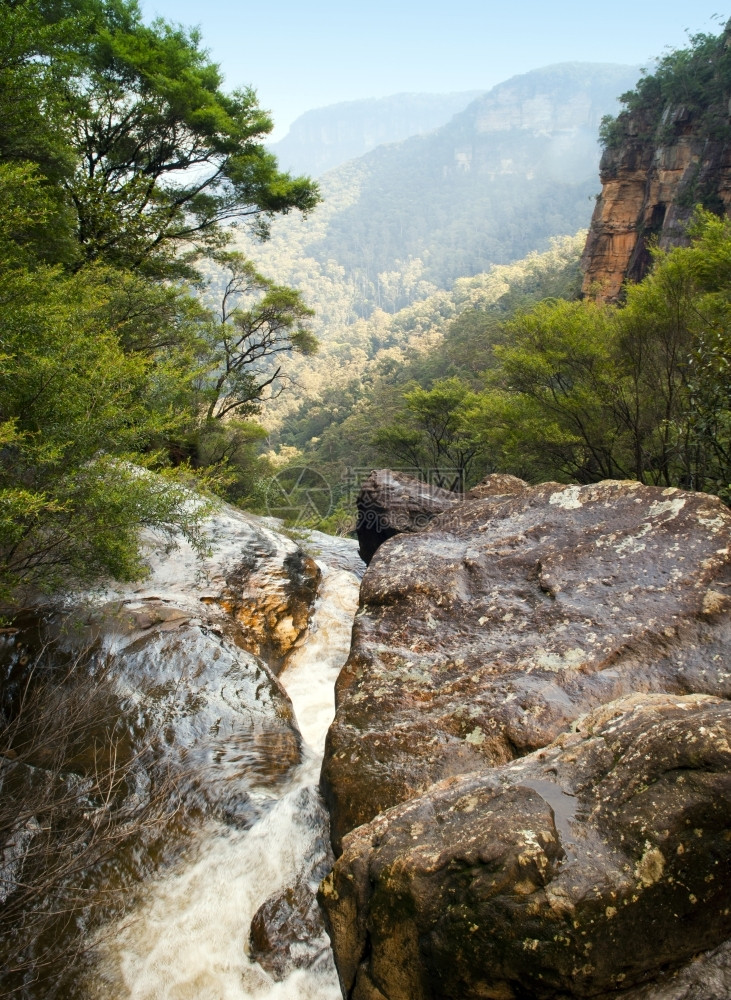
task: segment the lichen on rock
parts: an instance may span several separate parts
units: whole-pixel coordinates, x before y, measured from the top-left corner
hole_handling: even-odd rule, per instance
[[[341,856],[320,890],[345,996],[391,1000],[486,997],[589,997],[641,990],[699,952],[719,946],[731,932],[729,875],[731,636],[731,515],[715,497],[629,482],[605,482],[582,487],[553,484],[470,498],[451,506],[418,533],[403,533],[381,544],[364,576],[350,656],[336,684],[337,715],[329,733],[320,783],[331,811],[333,845]]]

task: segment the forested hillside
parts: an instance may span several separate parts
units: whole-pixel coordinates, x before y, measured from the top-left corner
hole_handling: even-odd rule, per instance
[[[344,497],[333,523],[348,524],[348,483],[373,466],[392,465],[447,486],[469,486],[488,472],[509,472],[533,482],[549,479],[587,483],[604,478],[635,478],[643,482],[696,488],[731,498],[731,413],[728,262],[731,249],[729,222],[697,209],[689,227],[663,249],[646,248],[653,268],[643,282],[627,289],[621,307],[579,300],[581,237],[555,242],[551,252],[456,281],[451,291],[441,291],[423,256],[367,285],[383,307],[370,303],[368,318],[354,318],[355,308],[330,325],[317,361],[299,374],[302,406],[279,409],[268,426],[293,460],[322,470]],[[566,90],[562,104],[551,105],[538,90],[527,90],[529,76],[511,83],[524,97],[516,104],[505,85],[478,101],[435,136],[472,122],[494,140],[504,130],[507,142],[523,124],[531,141],[541,142],[574,113]],[[350,196],[330,205],[319,244],[301,240],[301,267],[318,274],[316,261],[305,254],[334,246],[333,231],[345,238],[345,219],[351,220],[352,247],[357,247],[357,209],[370,189],[372,162],[404,155],[411,142],[376,152],[349,166]],[[644,96],[681,89],[700,52],[719,50],[720,39],[693,39],[691,50],[666,56],[659,64],[658,79],[646,74],[638,88],[622,99],[632,107]],[[327,264],[333,285],[346,281],[354,304],[366,280],[332,257]],[[490,151],[481,160],[474,141],[464,164],[481,177],[484,190],[491,190]],[[627,111],[613,124],[605,117],[604,134],[631,127]],[[718,73],[710,72],[709,95],[720,86]],[[552,73],[567,85],[562,67]],[[542,115],[543,136],[535,135]],[[414,140],[422,145],[435,137]]]
[[[367,179],[361,184],[358,200],[330,222],[326,236],[310,246],[311,255],[320,262],[336,258],[360,284],[365,296],[378,306],[384,303],[378,275],[399,269],[396,262],[422,258],[425,278],[443,289],[458,277],[476,274],[546,247],[551,236],[572,233],[586,223],[595,193],[598,158],[597,131],[602,115],[615,106],[616,97],[637,74],[634,68],[570,64],[534,71],[495,87],[435,133],[374,151],[365,157]]]
[[[394,460],[379,440],[379,431],[397,419],[403,404],[403,393],[417,387],[430,388],[436,380],[448,378],[467,392],[481,387],[484,370],[493,364],[492,351],[496,339],[501,339],[501,323],[519,308],[526,308],[544,298],[574,298],[580,283],[579,259],[586,235],[582,233],[555,241],[550,250],[509,265],[499,265],[486,274],[457,280],[450,292],[438,292],[392,316],[378,309],[369,319],[355,321],[338,343],[325,343],[299,376],[305,399],[296,410],[291,399],[287,407],[278,409],[273,439],[286,449],[297,448],[296,462],[304,460],[322,471],[338,492],[353,467],[363,469]]]
[[[529,481],[594,482],[604,479],[636,479],[644,483],[704,490],[731,502],[731,400],[729,322],[731,315],[731,222],[699,210],[690,234],[691,246],[653,252],[654,269],[640,284],[628,287],[622,307],[577,299],[582,238],[560,242],[550,251],[484,277],[457,281],[454,296],[434,296],[422,314],[417,306],[396,316],[382,329],[410,333],[397,349],[384,349],[359,378],[342,371],[283,425],[282,439],[298,446],[292,460],[317,469],[331,481],[340,500],[329,526],[352,527],[354,486],[372,467],[389,466],[451,489],[466,489],[491,472],[511,473]]]
[[[636,81],[639,71],[631,67],[571,64],[540,69],[498,85],[436,131],[379,148],[327,174],[321,181],[324,202],[308,221],[287,220],[265,250],[266,268],[280,279],[302,289],[319,314],[318,335],[327,340],[345,323],[379,308],[392,313],[439,289],[448,289],[456,278],[485,272],[492,266],[520,259],[533,250],[547,250],[551,237],[572,234],[588,224],[598,188],[597,173],[599,158],[598,129],[602,116],[617,109],[617,96]]]
[[[388,97],[345,102],[309,111],[293,122],[286,136],[268,146],[285,169],[318,176],[383,144],[401,141],[411,136],[430,131],[444,124],[479,96],[480,90],[446,94],[399,94]]]

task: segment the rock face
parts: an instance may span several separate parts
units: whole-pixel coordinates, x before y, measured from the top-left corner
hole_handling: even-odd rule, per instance
[[[337,715],[329,732],[321,781],[331,811],[335,849],[345,833],[443,778],[504,763],[550,743],[580,716],[623,695],[640,692],[731,694],[731,675],[723,668],[730,658],[731,513],[714,497],[623,482],[607,482],[583,487],[546,484],[511,495],[465,501],[432,521],[422,533],[393,538],[379,549],[363,579],[350,656],[336,686]]]
[[[380,544],[397,534],[422,531],[434,517],[451,508],[462,500],[461,496],[451,491],[428,485],[403,473],[382,469],[373,471],[362,484],[357,500],[357,513],[356,530],[361,558],[368,565]]]
[[[386,469],[373,470],[363,483],[356,501],[357,512],[356,531],[359,542],[359,554],[367,565],[383,542],[397,534],[420,532],[438,515],[453,508],[465,500],[518,493],[527,488],[527,483],[510,474],[491,474],[463,496],[452,491],[428,485],[405,474]]]
[[[686,227],[698,202],[720,214],[731,212],[731,143],[727,136],[731,117],[728,93],[712,97],[709,92],[708,99],[691,106],[651,103],[623,113],[618,120],[618,132],[602,157],[600,168],[602,191],[595,208],[582,261],[584,294],[602,300],[617,300],[624,280],[636,282],[645,276],[650,265],[649,244],[654,239],[662,249],[687,244]],[[726,45],[731,34],[727,26]]]
[[[315,562],[292,543],[253,518],[230,508],[223,508],[212,523],[213,541],[212,550],[202,565],[198,559],[192,568],[186,559],[186,570],[194,574],[187,587],[199,602],[220,609],[225,613],[219,617],[237,645],[262,658],[275,673],[282,669],[288,656],[306,631],[311,608],[317,594],[320,572]]]
[[[150,628],[141,634],[135,629],[120,635],[116,619],[108,623],[101,654],[106,669],[115,677],[121,716],[134,719],[136,747],[151,748],[155,757],[162,759],[175,784],[176,794],[190,807],[235,823],[248,823],[256,814],[248,795],[251,784],[273,785],[283,780],[300,760],[300,739],[292,708],[284,689],[264,663],[237,647],[215,628],[182,620],[173,628]]]
[[[328,942],[322,912],[317,902],[316,893],[318,884],[332,869],[334,859],[326,833],[328,826],[326,811],[316,795],[316,788],[308,787],[301,793],[300,813],[302,820],[320,833],[313,840],[305,859],[305,863],[294,881],[267,899],[256,912],[251,922],[249,938],[249,954],[251,959],[259,963],[275,980],[280,981],[297,968],[312,968],[327,960]]]
[[[660,1000],[670,996],[647,986],[702,950],[719,946],[731,931],[729,743],[731,680],[731,514],[716,497],[625,482],[529,487],[519,481],[484,488],[430,520],[424,531],[392,538],[379,548],[364,576],[350,655],[336,687],[337,714],[329,732],[320,783],[331,813],[333,846],[342,856],[321,891],[345,996],[354,1000],[463,1000],[480,997],[504,1000],[615,995]],[[715,981],[725,981],[723,949],[710,961]],[[713,1000],[702,991],[686,995]]]
[[[447,779],[345,837],[344,852],[321,889],[345,997],[363,1000],[590,997],[625,989],[720,943],[731,931],[729,817],[731,813],[731,705],[717,698],[652,695],[625,699],[599,709],[550,746],[503,767]]]
[[[230,823],[248,825],[260,809],[248,795],[252,785],[278,785],[301,760],[301,739],[288,696],[267,661],[277,670],[305,631],[319,576],[318,566],[287,539],[233,509],[223,508],[210,523],[211,552],[202,560],[183,542],[177,550],[156,549],[153,538],[149,540],[150,576],[141,584],[117,587],[54,602],[30,612],[0,636],[0,722],[11,733],[27,688],[41,682],[58,692],[59,747],[54,742],[54,720],[48,720],[48,739],[21,743],[23,765],[42,770],[55,767],[63,754],[65,769],[85,779],[100,768],[118,768],[135,799],[168,798],[180,817],[204,812]],[[65,746],[81,722],[65,720],[74,710],[84,722],[71,758]],[[12,747],[4,747],[1,764],[17,755]],[[175,812],[170,820],[170,840],[175,840]],[[125,788],[120,776],[115,787]]]

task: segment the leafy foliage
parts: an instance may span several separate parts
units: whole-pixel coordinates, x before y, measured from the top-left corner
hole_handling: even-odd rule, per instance
[[[262,144],[273,123],[258,106],[252,90],[224,94],[218,68],[208,60],[197,33],[158,21],[150,27],[143,24],[137,4],[123,0],[81,0],[60,4],[49,0],[27,1],[3,10],[0,26],[10,37],[5,83],[15,112],[6,130],[4,155],[20,155],[25,147],[45,151],[44,160],[55,159],[67,203],[73,213],[79,261],[100,261],[168,277],[190,272],[191,261],[220,246],[225,237],[220,224],[231,219],[254,218],[262,235],[274,213],[311,209],[318,200],[317,190],[307,178],[295,178],[277,171],[275,159]],[[22,123],[17,114],[37,96],[43,112],[30,117],[38,132],[34,141],[19,142]]]
[[[402,394],[408,422],[402,422],[381,428],[374,437],[374,443],[378,449],[390,455],[436,485],[457,491],[462,490],[480,446],[471,429],[468,413],[477,401],[477,397],[456,377],[436,381],[429,391],[416,386]]]
[[[659,59],[652,73],[644,72],[636,87],[622,95],[621,100],[626,108],[617,116],[605,115],[600,126],[600,140],[605,148],[616,148],[632,131],[643,130],[650,135],[664,121],[668,107],[681,108],[697,121],[697,131],[709,138],[729,137],[726,110],[731,90],[731,51],[729,47],[729,24],[721,35],[700,34],[690,35],[688,48],[671,51]]]
[[[376,441],[381,428],[396,424],[414,431],[411,415],[405,410],[403,394],[418,386],[429,392],[439,380],[457,378],[473,393],[484,387],[482,373],[494,364],[493,346],[503,339],[502,321],[519,305],[528,306],[548,295],[576,295],[579,285],[578,261],[586,234],[554,241],[552,249],[509,265],[501,265],[482,275],[457,280],[451,292],[438,292],[391,316],[379,311],[368,320],[359,320],[339,343],[323,342],[319,353],[297,377],[308,398],[283,421],[278,439],[323,471],[335,484],[350,466],[364,468],[397,460]],[[481,448],[470,465],[469,480],[491,469]],[[411,460],[399,459],[415,469],[428,459]],[[374,357],[370,361],[366,352],[357,345],[368,344]]]
[[[175,407],[189,393],[186,381],[184,330],[174,331],[179,343],[165,352],[125,350],[124,340],[140,328],[126,313],[132,294],[138,318],[144,323],[146,309],[160,304],[155,287],[143,299],[136,277],[95,266],[72,275],[47,265],[23,267],[24,248],[14,245],[13,232],[20,219],[21,207],[10,219],[0,218],[0,252],[5,264],[0,280],[0,300],[3,304],[0,382],[2,449],[0,456],[0,580],[6,599],[12,587],[42,580],[53,587],[66,572],[83,579],[105,570],[127,578],[141,572],[136,531],[147,524],[169,532],[178,527],[196,541],[203,510],[193,511],[186,488],[151,478],[128,464],[128,460],[145,461],[142,453],[154,439],[173,431],[180,420]],[[38,184],[31,174],[0,166],[0,178],[21,191]]]
[[[253,412],[257,398],[284,373],[263,373],[257,364],[271,352],[313,349],[305,324],[309,312],[297,292],[266,282],[247,261],[236,264],[261,294],[259,304],[236,309],[222,325],[180,279],[195,278],[199,260],[224,252],[234,218],[252,221],[263,236],[273,215],[312,208],[319,196],[310,180],[282,174],[262,143],[272,124],[250,91],[227,94],[196,33],[159,22],[145,26],[135,0],[20,0],[0,6],[0,545],[0,601],[18,602],[26,588],[53,587],[107,573],[129,578],[144,572],[138,541],[140,527],[151,527],[171,537],[179,530],[197,545],[207,504],[190,498],[191,471],[223,451],[231,464],[253,458],[237,428],[228,447],[201,444],[200,419],[211,406],[215,419],[235,410]],[[232,353],[228,326],[239,336]]]
[[[490,446],[501,470],[521,473],[533,479],[554,478],[589,482],[604,478],[634,478],[644,482],[715,492],[729,500],[731,436],[731,416],[728,373],[731,356],[728,268],[731,251],[731,222],[701,211],[697,216],[692,245],[654,254],[654,271],[640,284],[628,287],[625,306],[599,306],[589,302],[546,302],[508,323],[509,340],[494,350],[498,362],[489,379],[486,392],[472,415]]]

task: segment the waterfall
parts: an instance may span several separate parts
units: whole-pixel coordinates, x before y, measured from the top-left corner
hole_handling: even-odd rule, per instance
[[[87,989],[92,1000],[244,1000],[339,1000],[341,994],[326,935],[306,946],[315,961],[309,968],[297,968],[279,983],[247,956],[251,917],[266,899],[295,880],[307,867],[327,833],[327,819],[316,787],[326,732],[334,713],[333,684],[347,655],[360,582],[343,557],[346,543],[333,539],[330,553],[326,536],[320,536],[317,560],[324,577],[306,641],[295,651],[280,678],[293,704],[303,740],[303,760],[285,786],[249,790],[261,806],[261,816],[249,829],[238,829],[217,820],[205,822],[179,865],[146,886],[141,898],[118,924],[103,929],[96,948],[98,958]]]

